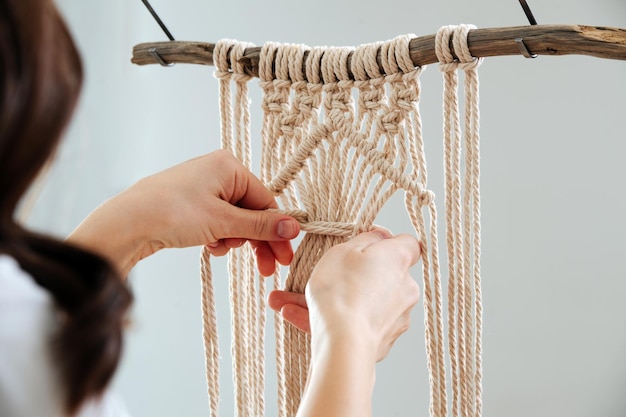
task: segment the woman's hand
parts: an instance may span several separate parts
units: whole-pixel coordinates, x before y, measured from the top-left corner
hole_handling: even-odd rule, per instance
[[[330,249],[317,264],[306,287],[305,295],[276,291],[270,294],[269,303],[272,308],[281,312],[284,318],[303,330],[311,332],[311,360],[308,382],[296,417],[367,417],[371,415],[371,399],[375,377],[375,363],[384,358],[395,341],[409,326],[409,313],[420,297],[418,286],[409,274],[409,268],[417,262],[420,256],[420,246],[415,239],[407,235],[393,237],[385,230],[377,229],[371,232],[362,234],[343,244]]]
[[[311,332],[314,338],[338,338],[359,331],[359,343],[370,342],[376,360],[383,359],[397,338],[408,329],[411,310],[419,299],[419,287],[409,274],[409,268],[418,262],[420,255],[420,246],[416,239],[408,235],[393,236],[384,229],[376,229],[371,232],[362,234],[343,244],[335,246],[325,254],[314,269],[304,295],[274,290],[268,300],[270,307],[280,312],[284,318],[303,331]]]
[[[285,265],[290,263],[293,253],[290,241],[299,234],[299,226],[296,220],[288,216],[263,210],[278,207],[272,195],[254,175],[248,170],[229,152],[221,150],[183,163],[139,181],[130,188],[109,200],[89,215],[68,238],[68,242],[74,243],[97,252],[111,260],[123,276],[140,260],[164,248],[179,248],[206,244],[213,255],[220,256],[226,254],[230,248],[238,247],[249,241],[255,249],[259,271],[266,276],[274,272],[277,262]]]

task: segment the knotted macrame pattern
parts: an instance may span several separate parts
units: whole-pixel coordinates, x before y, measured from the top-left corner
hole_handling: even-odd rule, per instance
[[[434,195],[427,187],[427,171],[419,109],[421,68],[415,68],[409,53],[410,34],[392,40],[354,47],[317,47],[272,43],[264,44],[260,56],[259,73],[263,113],[259,177],[280,201],[281,211],[297,218],[306,234],[298,247],[284,283],[277,271],[272,280],[275,288],[303,293],[313,267],[329,248],[371,228],[383,205],[398,191],[403,192],[407,212],[422,247],[423,275],[422,291],[425,316],[425,338],[430,385],[430,416],[447,416],[447,400],[442,293],[437,236],[437,215]],[[442,28],[437,36],[437,51],[444,76],[444,139],[445,145],[447,246],[450,259],[448,286],[448,332],[454,415],[477,416],[481,411],[480,324],[480,220],[478,182],[478,103],[476,69],[481,62],[471,57],[466,41],[469,25]],[[247,245],[229,253],[233,372],[237,417],[264,416],[264,366],[265,280],[256,275],[251,248]],[[222,144],[252,170],[248,84],[250,78],[240,60],[250,44],[224,39],[215,46],[214,60],[220,85],[220,107],[222,122]],[[310,354],[310,337],[275,315],[279,416],[294,417],[306,383]],[[218,416],[219,388],[219,358],[216,315],[208,249],[204,248],[202,259],[202,298],[207,379],[211,416]],[[458,69],[466,72],[465,141],[462,147],[456,76]],[[460,162],[462,148],[466,150],[465,174],[461,185]]]

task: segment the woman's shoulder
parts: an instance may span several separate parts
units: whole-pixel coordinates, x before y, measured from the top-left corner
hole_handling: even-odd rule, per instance
[[[8,255],[0,254],[0,416],[9,417],[45,415],[51,417],[60,417],[64,415],[59,379],[54,367],[54,361],[51,349],[51,341],[59,326],[57,314],[52,296],[35,282],[31,275],[24,271],[16,260]],[[127,415],[122,403],[108,392],[98,401],[90,401],[82,408],[77,417],[119,417]]]
[[[58,416],[62,415],[60,397],[52,366],[53,361],[49,347],[49,340],[56,327],[53,300],[45,290],[37,285],[30,275],[21,269],[17,261],[6,255],[0,255],[0,415],[7,416],[45,415]]]
[[[0,302],[0,306],[6,307],[10,305],[18,304],[18,301],[24,301],[28,300],[33,303],[49,304],[52,300],[45,290],[38,286],[32,278],[27,272],[23,271],[17,261],[11,256],[4,254],[0,254]]]
[[[58,325],[56,318],[53,299],[46,290],[40,287],[29,274],[21,269],[17,261],[9,256],[0,254],[0,350],[4,353],[22,356],[32,352],[32,349],[36,346],[45,344]],[[6,355],[0,355],[0,362],[7,361]],[[0,366],[1,373],[5,366]]]
[[[39,286],[29,274],[21,269],[17,261],[13,258],[7,255],[0,254],[0,342],[0,349],[6,349],[19,342],[27,342],[32,343],[49,335],[55,326],[54,303],[47,291]]]

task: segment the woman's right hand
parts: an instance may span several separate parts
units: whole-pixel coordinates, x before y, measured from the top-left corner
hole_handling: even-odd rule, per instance
[[[347,339],[363,347],[368,347],[376,361],[383,360],[398,337],[408,329],[411,310],[419,300],[419,287],[409,273],[410,267],[416,264],[420,257],[420,246],[416,239],[408,235],[393,236],[384,229],[376,229],[370,232],[361,234],[347,242],[332,248],[325,254],[314,269],[304,295],[274,290],[269,297],[270,307],[281,312],[284,318],[301,329],[312,333],[313,355],[318,345]]]
[[[409,326],[409,313],[420,297],[417,284],[409,275],[409,268],[417,262],[420,256],[420,246],[414,238],[407,235],[393,236],[382,228],[362,234],[345,243],[331,248],[316,265],[309,280],[304,295],[278,291],[270,293],[269,303],[271,307],[281,312],[284,318],[303,330],[311,332],[311,359],[307,385],[299,406],[297,417],[370,417],[372,412],[371,401],[375,378],[375,364],[386,356],[394,342]]]

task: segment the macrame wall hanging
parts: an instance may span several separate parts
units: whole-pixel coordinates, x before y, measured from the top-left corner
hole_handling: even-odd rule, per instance
[[[383,205],[395,192],[404,192],[406,210],[423,248],[423,284],[427,354],[431,391],[431,416],[447,416],[446,375],[441,284],[437,238],[437,216],[433,193],[427,189],[427,171],[419,109],[421,67],[415,67],[410,56],[411,34],[388,41],[351,48],[313,47],[267,43],[260,50],[259,75],[263,96],[262,148],[260,178],[281,201],[282,211],[298,219],[306,233],[297,250],[284,284],[276,273],[274,287],[303,293],[313,267],[329,248],[370,228]],[[437,51],[445,81],[444,104],[446,163],[446,216],[448,250],[450,254],[448,334],[451,363],[452,407],[454,415],[481,415],[480,313],[480,219],[478,179],[478,91],[477,68],[482,60],[473,58],[467,46],[468,25],[441,28],[436,37]],[[232,353],[237,416],[263,416],[264,372],[265,280],[256,276],[251,250],[246,246],[229,254],[232,330]],[[250,44],[225,39],[215,45],[214,58],[220,85],[220,105],[222,120],[222,147],[231,151],[251,169],[248,83],[251,78],[240,61]],[[294,417],[307,379],[310,337],[276,316],[279,409],[281,416]],[[219,365],[216,323],[208,255],[205,250],[202,263],[207,375],[212,416],[218,413],[219,388],[217,381]],[[457,87],[459,70],[465,74],[465,116],[462,130]],[[465,173],[461,175],[462,147],[465,155]],[[452,55],[451,44],[459,57]]]
[[[285,281],[276,273],[273,279],[274,287],[303,293],[312,268],[328,248],[370,228],[385,202],[396,192],[404,193],[406,211],[422,246],[423,294],[426,351],[430,386],[430,416],[478,417],[482,415],[482,310],[480,264],[480,190],[478,84],[477,70],[484,56],[522,54],[529,59],[538,55],[582,54],[613,59],[626,59],[626,30],[580,26],[539,26],[477,30],[470,25],[444,26],[435,35],[418,38],[410,35],[354,48],[322,47],[269,43],[260,48],[247,43],[225,39],[213,45],[194,42],[168,42],[141,44],[134,48],[134,64],[158,63],[169,66],[176,62],[215,64],[220,87],[222,147],[231,151],[264,182],[280,201],[281,211],[297,218],[306,234],[300,243]],[[265,416],[265,278],[258,277],[249,245],[229,252],[232,358],[237,417]],[[426,160],[419,109],[420,75],[425,64],[438,63],[444,79],[443,132],[445,180],[444,213],[447,274],[442,280],[438,251],[437,212],[433,193],[428,189]],[[293,417],[296,413],[308,373],[309,337],[275,315],[279,416]],[[207,381],[211,416],[217,417],[219,400],[219,358],[216,315],[208,251],[204,249],[202,259],[202,298]],[[259,77],[262,97],[261,166],[252,167],[248,84],[255,77]],[[447,299],[447,313],[443,312],[444,288]]]

